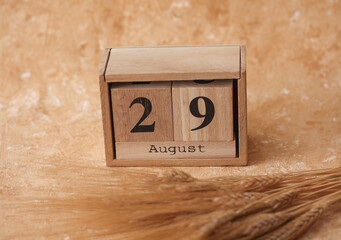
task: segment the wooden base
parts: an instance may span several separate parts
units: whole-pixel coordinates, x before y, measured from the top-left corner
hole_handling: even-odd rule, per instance
[[[137,160],[146,159],[162,159],[166,160],[171,159],[221,159],[229,157],[235,157],[236,151],[235,141],[223,142],[187,142],[174,141],[170,142],[116,142],[116,159],[133,159]]]
[[[166,159],[168,160],[162,159],[139,160],[134,159],[132,160],[119,160],[117,159],[106,162],[108,167],[143,167],[152,166],[173,167],[177,166],[190,167],[196,167],[213,166],[240,166],[247,165],[247,160],[243,158],[225,158],[221,159]]]

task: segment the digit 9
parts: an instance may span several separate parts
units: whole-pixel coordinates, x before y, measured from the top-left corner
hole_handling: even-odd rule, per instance
[[[195,117],[200,118],[204,118],[203,122],[198,127],[191,129],[191,131],[195,131],[203,128],[210,124],[213,119],[215,114],[215,110],[213,102],[208,98],[203,96],[200,96],[195,98],[190,102],[190,106],[189,106],[191,114]],[[200,99],[201,99],[204,101],[205,105],[205,110],[206,108],[205,114],[201,114],[199,111],[199,104],[198,104]]]

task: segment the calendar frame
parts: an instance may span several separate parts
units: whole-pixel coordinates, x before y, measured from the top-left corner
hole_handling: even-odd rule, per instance
[[[247,165],[247,111],[246,88],[246,47],[243,45],[215,45],[213,46],[191,46],[157,47],[106,48],[103,55],[100,67],[99,78],[105,150],[106,165],[110,167],[115,166],[222,166]],[[150,159],[145,160],[139,159],[115,159],[115,145],[110,86],[114,82],[128,82],[133,80],[136,81],[188,81],[200,79],[232,79],[233,83],[233,94],[234,120],[236,147],[236,157],[229,157],[205,159]],[[169,59],[166,71],[156,63],[148,67],[152,70],[157,72],[140,72],[133,63],[129,66],[117,67],[119,59],[118,55],[121,53],[121,48],[133,56],[135,55],[141,60],[139,64],[150,64],[159,60],[157,58],[165,58]],[[223,59],[224,64],[213,69],[206,69],[205,66],[210,67],[220,59]],[[177,63],[176,58],[189,59],[189,63],[180,65]],[[220,55],[226,51],[226,58]],[[111,56],[115,56],[118,60],[112,59]],[[146,55],[146,62],[142,57]],[[238,51],[239,57],[234,53]],[[204,57],[199,59],[200,54]],[[122,56],[128,58],[128,53],[127,56]]]

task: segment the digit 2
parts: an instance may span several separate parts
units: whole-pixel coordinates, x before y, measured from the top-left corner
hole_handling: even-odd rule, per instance
[[[203,96],[200,96],[193,99],[190,104],[190,111],[192,115],[198,118],[200,118],[205,117],[201,125],[193,129],[190,130],[193,131],[201,129],[205,127],[212,121],[215,114],[215,110],[213,102],[208,98]],[[199,99],[203,99],[205,104],[205,107],[206,111],[204,115],[202,115],[199,111],[198,105]]]
[[[144,108],[144,112],[141,118],[133,128],[131,131],[131,133],[142,132],[154,132],[155,126],[155,121],[150,125],[140,125],[148,116],[151,113],[152,109],[152,105],[149,99],[143,97],[139,97],[139,98],[134,99],[131,103],[129,107],[130,109],[134,104],[138,103],[141,104]]]

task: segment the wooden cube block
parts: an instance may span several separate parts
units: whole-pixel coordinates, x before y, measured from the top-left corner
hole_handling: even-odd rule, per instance
[[[232,80],[213,80],[209,81],[192,81],[174,82],[172,88],[173,104],[174,138],[175,141],[232,141],[234,137],[233,132],[233,103]]]
[[[171,82],[156,82],[140,83],[116,83],[111,85],[112,107],[114,130],[115,141],[120,142],[156,141],[173,141],[173,131],[171,93]]]

